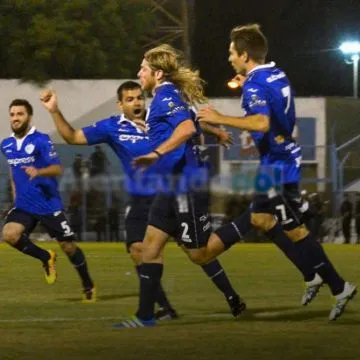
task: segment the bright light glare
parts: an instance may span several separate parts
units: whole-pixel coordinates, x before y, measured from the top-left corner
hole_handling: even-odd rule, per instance
[[[345,42],[338,48],[345,54],[356,54],[360,53],[360,43],[358,42]]]
[[[231,89],[237,89],[239,87],[239,83],[234,80],[231,80],[227,82],[227,86]]]

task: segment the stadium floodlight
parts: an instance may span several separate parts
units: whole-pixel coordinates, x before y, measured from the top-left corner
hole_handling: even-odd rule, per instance
[[[358,71],[360,56],[360,42],[354,41],[344,42],[339,48],[339,49],[346,57],[346,63],[354,65],[353,66],[353,96],[356,100],[358,97]]]
[[[233,80],[229,80],[227,83],[228,88],[232,89],[233,90],[239,88],[239,83],[237,81]]]

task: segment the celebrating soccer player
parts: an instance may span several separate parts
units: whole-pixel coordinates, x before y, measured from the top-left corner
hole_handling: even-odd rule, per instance
[[[46,90],[42,92],[41,97],[43,104],[51,114],[59,132],[67,143],[79,145],[107,143],[114,150],[122,165],[126,176],[126,190],[131,195],[127,208],[125,222],[126,242],[127,248],[135,265],[137,273],[141,276],[141,268],[143,244],[150,208],[155,196],[158,181],[157,168],[151,168],[143,172],[136,171],[130,162],[136,157],[151,152],[152,145],[145,130],[145,98],[140,85],[132,81],[128,81],[120,85],[117,92],[119,110],[122,114],[98,121],[93,124],[81,129],[73,129],[66,120],[58,107],[57,96],[52,90]],[[203,269],[215,284],[225,295],[234,316],[240,315],[242,304],[238,296],[234,291],[227,280],[223,280],[225,285],[217,280],[225,277],[223,270],[216,259],[211,265],[205,265]],[[160,307],[155,315],[157,320],[177,318],[177,314],[169,302],[160,282],[155,299]],[[220,143],[227,145],[231,140],[226,132],[211,126],[206,129],[216,135]],[[176,236],[177,226],[176,217],[168,218],[168,226],[172,229],[170,234]]]
[[[29,240],[29,236],[39,221],[44,226],[50,236],[58,240],[62,249],[66,254],[80,276],[83,287],[83,302],[92,302],[96,301],[96,293],[94,284],[89,274],[85,257],[81,249],[75,243],[75,236],[63,211],[63,205],[58,190],[57,176],[61,175],[62,171],[59,159],[49,136],[36,130],[32,124],[33,108],[27,100],[21,99],[14,99],[9,106],[10,123],[13,134],[1,142],[1,149],[10,167],[10,173],[14,204],[13,208],[8,212],[3,229],[3,239],[12,246],[23,253],[38,259],[42,262],[45,272],[45,277],[48,284],[53,284],[56,280],[57,273],[55,267],[56,255],[54,251],[42,249]]]
[[[312,300],[323,283],[327,283],[336,299],[336,302],[329,315],[329,320],[334,320],[342,314],[348,301],[356,294],[356,287],[341,278],[327,257],[321,246],[310,233],[302,221],[301,206],[301,196],[299,190],[301,159],[301,149],[292,137],[296,119],[293,92],[286,74],[272,63],[264,63],[268,51],[267,40],[257,24],[235,27],[230,33],[229,61],[237,73],[246,77],[243,87],[243,101],[242,106],[246,114],[243,118],[223,115],[211,107],[205,107],[198,112],[199,120],[212,124],[221,124],[250,131],[260,154],[259,176],[273,174],[274,185],[265,192],[257,191],[249,210],[242,216],[217,231],[209,240],[209,254],[217,255],[240,239],[254,226],[262,230],[272,238],[275,242],[303,273],[307,287],[302,302],[304,306]],[[293,246],[286,241],[285,234],[292,242]],[[280,219],[281,226],[277,223]]]

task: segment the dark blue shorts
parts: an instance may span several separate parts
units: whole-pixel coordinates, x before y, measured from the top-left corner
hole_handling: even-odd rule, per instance
[[[142,242],[144,238],[146,229],[148,222],[149,212],[155,196],[131,196],[126,208],[125,213],[125,238],[127,249],[134,243],[138,242]]]
[[[152,206],[149,217],[149,224],[161,230],[175,238],[178,244],[190,249],[200,248],[206,245],[212,231],[210,217],[208,213],[209,205],[209,194],[206,192],[189,192],[181,195],[163,194],[157,194]]]
[[[29,235],[35,228],[39,222],[45,229],[51,238],[54,238],[59,241],[75,241],[76,237],[64,212],[62,211],[57,211],[51,214],[42,215],[34,214],[29,213],[16,208],[12,208],[8,213],[5,219],[5,224],[12,222],[22,224],[25,228],[25,233]]]

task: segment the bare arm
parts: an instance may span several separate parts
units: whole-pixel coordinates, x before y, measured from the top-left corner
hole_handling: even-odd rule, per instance
[[[62,174],[62,169],[61,165],[50,165],[50,166],[43,168],[39,168],[39,169],[32,166],[24,166],[22,167],[28,176],[29,176],[30,180],[38,176],[50,177],[54,177],[59,176]]]
[[[203,122],[220,125],[220,124],[242,129],[243,130],[265,132],[269,131],[270,124],[270,120],[268,116],[261,114],[251,115],[243,117],[236,117],[224,115],[220,113],[214,109],[210,107],[206,107],[199,110],[197,114],[200,122]]]
[[[212,125],[206,122],[201,122],[200,125],[203,131],[208,134],[213,135],[217,138],[218,143],[222,145],[227,148],[228,148],[233,144],[233,140],[232,135],[231,133],[225,130],[218,127]]]
[[[168,139],[159,146],[152,152],[148,154],[138,157],[133,160],[133,165],[137,166],[146,167],[151,165],[157,161],[161,156],[170,152],[174,150],[184,143],[189,139],[196,134],[196,130],[193,122],[190,118],[180,123],[175,129],[169,139]]]
[[[10,167],[9,172],[10,184],[11,188],[12,200],[15,201],[16,193],[15,185],[13,180],[12,171]]]
[[[44,106],[49,112],[53,119],[56,127],[59,133],[68,144],[81,145],[87,145],[88,143],[82,129],[74,129],[70,124],[65,118],[58,107],[57,97],[55,92],[48,89],[41,92],[40,99]]]
[[[158,152],[163,155],[170,152],[174,150],[191,138],[196,132],[196,130],[193,121],[190,119],[182,122],[176,127],[171,136],[171,137],[155,149]]]

